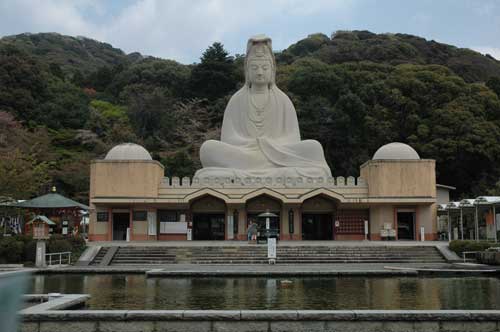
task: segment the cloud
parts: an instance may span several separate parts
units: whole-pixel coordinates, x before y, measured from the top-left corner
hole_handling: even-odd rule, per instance
[[[470,48],[485,55],[488,54],[495,58],[496,60],[500,61],[500,48],[483,46],[480,46],[476,47],[472,47]]]
[[[63,1],[43,1],[35,0],[31,1],[25,0],[17,1],[2,1],[0,4],[0,34],[5,35],[14,33],[47,31],[64,33],[69,34],[84,34],[92,33],[90,25],[84,20],[79,11],[82,5],[82,1],[72,3]]]
[[[27,32],[55,32],[71,35],[81,35],[107,42],[128,52],[139,51],[144,54],[176,59],[182,62],[196,61],[206,47],[215,41],[222,41],[232,53],[244,53],[244,46],[250,33],[274,32],[277,37],[274,45],[284,47],[280,42],[288,41],[291,34],[288,29],[298,26],[290,22],[322,13],[332,12],[332,18],[339,17],[358,1],[338,0],[320,0],[313,2],[302,0],[255,0],[251,2],[222,0],[171,0],[167,1],[157,0],[110,1],[86,0],[67,1],[63,0],[2,0],[0,4],[0,35],[6,35]],[[288,39],[282,36],[288,34]]]

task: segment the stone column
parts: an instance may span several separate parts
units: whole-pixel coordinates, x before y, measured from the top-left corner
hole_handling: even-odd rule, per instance
[[[158,237],[159,231],[159,226],[157,218],[157,209],[155,208],[148,208],[147,211],[148,217],[147,224],[148,222],[147,232],[147,236],[148,240],[151,240],[156,241],[160,238]],[[153,220],[155,224],[156,234],[157,235],[149,235],[149,225],[150,219],[149,221],[149,216],[151,213],[154,214]]]
[[[227,240],[234,240],[235,236],[233,229],[234,229],[234,225],[233,228],[230,228],[231,225],[229,225],[229,218],[233,217],[234,209],[232,206],[226,205],[226,209],[225,213],[224,222],[225,235],[224,239]],[[232,236],[230,239],[229,235],[231,232]],[[233,221],[233,226],[234,224],[234,219]]]
[[[107,209],[108,213],[108,230],[107,239],[108,241],[112,241],[113,239],[113,217],[112,208],[109,208]]]
[[[243,204],[239,210],[239,218],[238,223],[239,221],[238,230],[238,239],[241,240],[247,240],[247,215],[246,206],[244,205]]]
[[[129,241],[132,241],[133,239],[133,209],[131,206],[129,209]]]
[[[89,215],[89,223],[86,229],[87,235],[89,241],[93,241],[94,239],[95,230],[97,221],[97,216],[96,209],[94,205],[95,204],[90,204]]]
[[[291,240],[291,236],[289,232],[289,213],[290,207],[283,203],[281,211],[280,230],[280,240]]]
[[[291,237],[292,240],[302,240],[302,210],[300,206],[294,206],[292,207],[294,214],[294,232],[292,236]]]
[[[233,240],[246,240],[246,229],[247,231],[246,222],[246,213],[244,204],[227,204],[226,224],[228,216],[234,216],[235,211],[238,211],[238,220],[233,219],[233,224],[237,222],[237,233],[233,233]]]

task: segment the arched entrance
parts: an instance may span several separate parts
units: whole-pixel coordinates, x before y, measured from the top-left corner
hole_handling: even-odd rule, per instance
[[[253,222],[257,223],[259,231],[266,228],[266,218],[258,218],[259,214],[266,212],[270,212],[276,215],[276,217],[269,218],[269,229],[276,231],[279,235],[280,231],[281,209],[281,201],[270,196],[265,194],[260,195],[247,201],[246,205],[247,217],[247,228],[250,223]]]
[[[226,207],[225,202],[218,198],[208,195],[194,201],[191,205],[192,216],[193,226],[192,224],[193,234],[193,240],[225,240],[225,215]]]
[[[304,200],[302,207],[302,240],[334,240],[334,224],[333,220],[336,209],[336,202],[330,198],[320,195]]]

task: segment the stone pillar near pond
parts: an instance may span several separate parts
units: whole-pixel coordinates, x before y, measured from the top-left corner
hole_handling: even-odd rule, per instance
[[[42,268],[46,267],[46,241],[44,240],[38,240],[36,246],[36,264],[35,264],[37,268]]]

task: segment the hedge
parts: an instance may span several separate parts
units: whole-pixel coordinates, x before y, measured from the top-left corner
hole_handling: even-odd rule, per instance
[[[483,241],[461,240],[454,240],[450,242],[449,246],[450,250],[454,251],[455,253],[461,257],[462,257],[462,253],[465,251],[484,251],[489,248],[492,247],[498,246],[498,244],[494,242]]]
[[[19,236],[0,237],[0,264],[18,264],[23,263],[29,265],[35,264],[36,256],[36,241],[30,236],[21,235]],[[86,246],[85,240],[80,236],[72,236],[52,235],[47,242],[47,253],[71,251],[72,253],[72,262],[75,262],[84,251]]]

